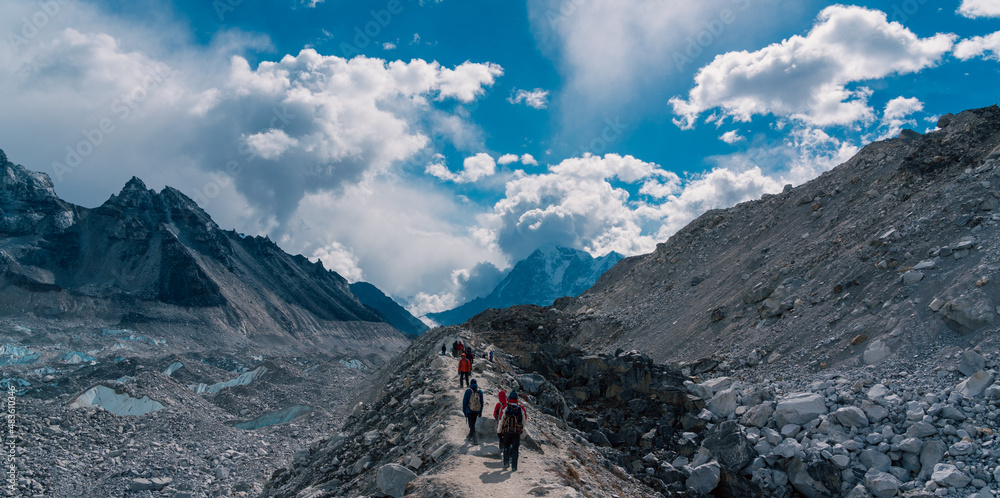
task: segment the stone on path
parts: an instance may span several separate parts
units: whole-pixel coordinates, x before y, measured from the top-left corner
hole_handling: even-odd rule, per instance
[[[402,497],[405,493],[406,485],[417,477],[414,472],[398,464],[387,464],[379,468],[376,478],[376,484],[381,491],[387,495],[397,498]]]

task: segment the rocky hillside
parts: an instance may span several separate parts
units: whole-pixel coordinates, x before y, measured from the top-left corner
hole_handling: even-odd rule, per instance
[[[798,188],[702,216],[648,255],[623,260],[579,298],[561,298],[548,307],[524,306],[486,310],[461,326],[431,330],[405,354],[406,361],[386,367],[341,433],[311,446],[308,455],[275,472],[264,493],[276,496],[317,496],[383,493],[395,496],[463,496],[473,493],[500,496],[496,483],[519,490],[544,482],[553,486],[528,489],[537,496],[763,496],[790,497],[995,496],[1000,489],[1000,449],[996,448],[1000,400],[996,275],[1000,270],[997,184],[1000,173],[1000,110],[996,106],[943,117],[937,131],[923,135],[908,130],[895,139],[870,145],[845,164]],[[453,381],[452,359],[435,359],[441,343],[458,336],[480,351],[495,350],[499,365],[476,364],[476,373],[491,389],[517,387],[545,428],[546,439],[530,437],[544,453],[558,447],[564,467],[551,462],[547,476],[496,473],[496,450],[437,436],[460,424],[456,390],[440,383]]]
[[[362,304],[380,313],[387,322],[408,336],[418,336],[430,328],[411,314],[402,306],[375,286],[366,282],[357,282],[350,284],[351,292],[357,297]]]
[[[301,256],[288,255],[266,237],[248,237],[221,229],[190,199],[169,186],[157,194],[135,178],[98,208],[88,209],[59,200],[48,177],[13,164],[1,152],[2,184],[0,188],[0,289],[0,316],[14,317],[37,334],[64,332],[77,326],[138,328],[159,338],[196,338],[200,346],[254,344],[293,348],[364,346],[373,344],[399,349],[406,340],[377,313],[361,304],[341,276]]]
[[[465,343],[483,352],[495,347],[480,336],[454,327],[434,329],[420,337],[405,353],[377,373],[340,431],[301,450],[290,463],[275,470],[264,489],[264,496],[380,496],[465,497],[549,496],[558,497],[597,496],[649,496],[655,491],[606,458],[561,416],[549,415],[546,403],[564,404],[560,395],[539,376],[522,376],[517,359],[496,348],[496,362],[475,361],[473,376],[484,391],[487,411],[491,413],[499,389],[519,389],[529,413],[521,445],[518,472],[503,471],[496,433],[496,422],[489,416],[478,421],[477,430],[481,444],[473,444],[464,439],[469,429],[460,409],[464,389],[458,386],[456,358],[440,355],[440,345],[461,338]],[[532,392],[546,397],[543,403]]]
[[[577,296],[592,286],[600,276],[624,257],[614,251],[598,259],[583,251],[549,244],[536,250],[525,259],[517,263],[489,295],[475,299],[454,309],[438,313],[430,313],[427,317],[442,325],[452,325],[459,324],[488,309],[501,309],[520,304],[549,305],[559,298],[566,296]]]
[[[901,362],[875,370],[868,367],[830,369],[816,373],[778,365],[743,365],[723,370],[718,362],[709,359],[680,365],[659,365],[637,351],[595,355],[548,341],[545,330],[557,328],[565,310],[524,306],[484,313],[464,326],[434,329],[417,341],[397,362],[382,369],[338,433],[314,443],[274,473],[264,488],[264,496],[560,496],[651,496],[792,497],[993,496],[1000,487],[1000,457],[995,429],[1000,412],[1000,385],[995,383],[998,355],[994,352],[956,349],[943,364]],[[439,356],[439,345],[458,337],[478,350],[495,352],[495,363],[476,361],[473,376],[481,383],[490,407],[499,389],[517,389],[528,408],[529,418],[518,473],[502,471],[493,422],[479,421],[480,445],[466,442],[454,358]]]
[[[816,369],[844,363],[873,362],[925,353],[941,339],[977,342],[997,332],[1000,300],[1000,223],[998,186],[1000,177],[1000,109],[995,106],[941,118],[940,130],[923,135],[907,130],[897,138],[870,144],[849,161],[803,185],[729,208],[707,212],[647,255],[627,258],[605,274],[596,285],[567,306],[565,340],[597,350],[637,349],[660,361],[687,361],[712,356],[732,364],[765,359]]]

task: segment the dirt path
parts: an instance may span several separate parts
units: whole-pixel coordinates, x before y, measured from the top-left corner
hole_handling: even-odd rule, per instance
[[[442,383],[448,383],[446,396],[454,409],[449,412],[441,438],[456,449],[452,457],[436,472],[423,475],[414,481],[414,495],[420,496],[439,495],[489,497],[534,496],[571,497],[582,496],[577,490],[564,484],[565,479],[557,473],[560,468],[564,469],[569,457],[560,447],[559,441],[546,435],[546,421],[526,404],[529,415],[521,444],[517,472],[502,471],[502,459],[496,434],[479,434],[479,446],[465,440],[469,428],[461,410],[462,398],[466,389],[458,387],[457,360],[449,356],[438,369]],[[491,419],[498,392],[501,388],[510,391],[511,385],[500,385],[503,375],[497,371],[497,365],[487,362],[481,367],[484,371],[474,371],[472,378],[476,379],[484,394],[484,416]]]

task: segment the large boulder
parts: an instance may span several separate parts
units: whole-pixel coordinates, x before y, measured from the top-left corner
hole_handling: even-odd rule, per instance
[[[686,482],[687,490],[696,495],[704,494],[708,494],[718,486],[721,479],[721,468],[718,462],[713,461],[704,464],[693,469]]]
[[[938,431],[936,427],[928,422],[924,421],[920,421],[915,423],[906,430],[905,437],[910,438],[921,438],[936,435]]]
[[[631,389],[640,394],[649,394],[652,380],[652,376],[649,369],[639,365],[634,365],[631,369],[621,375],[622,383],[625,388]]]
[[[817,394],[809,393],[794,393],[787,396],[778,398],[774,416],[779,427],[782,427],[789,424],[804,425],[824,414],[828,411],[823,397]]]
[[[861,452],[859,459],[860,463],[866,467],[869,471],[886,472],[891,468],[891,458],[885,454],[873,449],[869,449]]]
[[[536,403],[540,410],[548,414],[565,420],[570,416],[571,412],[566,400],[552,384],[547,384],[542,393],[537,396]],[[582,401],[587,400],[584,397]],[[581,392],[586,393],[586,391]]]
[[[774,410],[770,402],[765,402],[748,409],[741,419],[741,421],[744,425],[762,428],[766,426],[769,419],[773,414]]]
[[[542,392],[547,382],[544,377],[536,373],[517,375],[517,381],[525,392],[536,395]]]
[[[756,304],[768,298],[774,291],[774,289],[764,283],[759,283],[743,294],[742,299],[745,304]]]
[[[476,422],[476,433],[482,436],[496,436],[498,427],[498,422],[492,418],[491,414],[486,414],[491,410],[484,410],[484,416],[478,418]]]
[[[734,389],[726,389],[716,394],[707,403],[706,408],[721,419],[725,419],[735,414],[737,406],[737,391]]]
[[[935,466],[930,479],[940,486],[958,488],[963,488],[971,482],[971,478],[959,470],[955,465],[939,463]]]
[[[963,352],[960,358],[959,369],[962,374],[967,376],[971,376],[985,368],[985,358],[974,350],[968,350]]]
[[[717,459],[719,463],[735,473],[737,473],[751,463],[757,454],[748,440],[741,426],[736,421],[728,421],[717,425],[708,431],[703,442],[703,446],[710,451],[713,457]]]
[[[731,387],[732,387],[733,383],[732,379],[729,377],[719,377],[704,381],[701,385],[711,390],[711,393],[718,393]]]
[[[152,479],[141,478],[133,479],[129,487],[129,491],[158,491],[163,489],[172,483],[172,478],[166,477],[162,477],[158,478],[150,478]]]
[[[877,498],[890,498],[897,495],[901,484],[897,478],[889,473],[876,471],[869,471],[865,476],[865,486],[869,492]]]
[[[827,498],[839,496],[842,482],[841,472],[832,463],[821,461],[807,464],[799,458],[794,458],[788,465],[788,478],[795,490],[808,498]]]
[[[597,377],[608,369],[607,363],[600,356],[584,356],[576,371],[576,375],[585,378]]]
[[[994,379],[992,374],[985,371],[979,371],[974,374],[956,386],[956,391],[966,398],[971,398],[976,397],[982,394],[984,390],[992,384]]]
[[[995,319],[995,308],[989,300],[985,298],[977,299],[962,297],[948,302],[941,308],[940,313],[947,323],[955,330],[961,333],[965,333],[977,330],[992,323]]]
[[[936,466],[942,459],[947,449],[947,445],[941,440],[934,439],[928,441],[923,445],[919,456],[920,468],[920,472],[917,478],[918,480],[925,481],[931,478]]]
[[[891,355],[891,350],[882,340],[876,340],[870,344],[863,354],[863,358],[866,364],[874,364],[879,362]]]
[[[401,465],[393,463],[385,465],[379,468],[376,478],[376,484],[381,491],[385,494],[397,498],[402,497],[405,493],[406,485],[417,477],[414,472]]]
[[[862,428],[869,426],[869,421],[864,411],[858,407],[850,406],[846,406],[837,410],[834,415],[837,421],[842,425],[849,428],[856,427]]]

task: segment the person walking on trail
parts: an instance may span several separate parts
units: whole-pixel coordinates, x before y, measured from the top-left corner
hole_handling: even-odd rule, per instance
[[[499,390],[498,396],[499,402],[495,405],[493,413],[493,418],[499,423],[503,411],[507,405],[507,398],[505,390]]]
[[[446,348],[446,344],[442,344],[441,353],[442,356],[445,356],[446,354],[447,349]]]
[[[466,357],[463,353],[458,364],[458,369],[460,380],[460,388],[469,386],[469,381],[472,369],[471,367],[471,363]]]
[[[469,387],[465,392],[462,406],[464,415],[467,419],[470,431],[467,439],[472,441],[474,445],[479,443],[475,427],[476,421],[482,414],[484,403],[483,392],[479,389],[476,379],[470,381]]]
[[[499,422],[504,410],[507,406],[507,397],[504,390],[500,390],[498,395],[499,402],[494,406],[493,417],[497,422],[497,435],[498,437],[500,449],[502,453],[504,449],[504,440],[503,435],[500,430]]]
[[[507,406],[503,411],[499,425],[499,430],[503,437],[501,445],[503,453],[503,470],[506,471],[510,465],[512,473],[517,471],[520,440],[520,436],[523,430],[526,419],[526,412],[522,406],[518,403],[518,396],[516,391],[512,391],[507,398]]]
[[[493,350],[490,350],[489,353],[489,361],[492,362],[494,361],[494,355]]]
[[[475,355],[473,351],[469,346],[464,349],[465,353],[465,354],[469,361],[471,366],[474,363]]]
[[[452,347],[452,356],[457,358],[458,356],[459,358],[458,347],[458,342],[457,340],[453,342]]]

